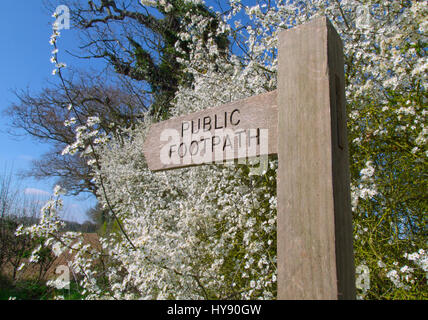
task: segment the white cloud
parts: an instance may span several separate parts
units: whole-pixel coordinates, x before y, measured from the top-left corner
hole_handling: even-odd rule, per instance
[[[30,195],[47,196],[51,195],[50,194],[49,192],[39,189],[35,188],[26,188],[24,191],[25,194]]]
[[[34,157],[29,155],[21,154],[23,155],[19,155],[18,158],[21,160],[27,161],[31,161],[34,160]]]

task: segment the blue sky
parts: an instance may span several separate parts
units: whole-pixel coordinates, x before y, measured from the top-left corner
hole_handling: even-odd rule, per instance
[[[53,80],[52,72],[53,66],[50,61],[52,47],[49,43],[49,39],[52,32],[51,26],[54,20],[42,5],[42,1],[26,0],[3,0],[0,15],[0,32],[1,38],[0,61],[0,174],[7,168],[13,167],[14,172],[30,168],[31,160],[37,158],[44,153],[49,150],[49,145],[43,144],[27,136],[13,137],[7,133],[9,119],[4,117],[1,112],[16,99],[11,90],[28,88],[33,92],[37,92],[46,84],[46,80]],[[63,62],[74,67],[82,67],[89,62],[77,59],[66,53],[64,49],[75,48],[77,37],[73,29],[68,30],[61,30],[61,35],[58,39],[59,55],[59,61]],[[84,212],[95,203],[94,199],[85,199],[67,196],[65,203],[68,208],[67,219],[82,222],[86,219]],[[36,181],[32,179],[26,179],[20,182],[20,190],[46,197],[52,190],[54,181]],[[90,62],[92,67],[96,67],[99,63]]]

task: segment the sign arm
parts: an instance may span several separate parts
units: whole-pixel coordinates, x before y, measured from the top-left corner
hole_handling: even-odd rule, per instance
[[[343,54],[341,40],[327,18],[318,18],[308,23],[283,32],[279,36],[278,83],[278,155],[277,196],[278,200],[277,237],[278,263],[278,299],[355,299],[355,276],[352,240],[352,217],[350,205],[350,186],[348,158],[349,154],[346,136]]]

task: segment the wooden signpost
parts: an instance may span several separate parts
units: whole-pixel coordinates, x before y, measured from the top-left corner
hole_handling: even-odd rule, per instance
[[[158,123],[151,127],[144,146],[144,152],[149,168],[156,171],[257,156],[278,155],[277,190],[277,241],[278,299],[355,299],[355,276],[352,237],[352,220],[350,204],[350,184],[348,158],[348,146],[346,132],[343,50],[340,38],[327,18],[319,18],[279,34],[278,83],[276,91]]]

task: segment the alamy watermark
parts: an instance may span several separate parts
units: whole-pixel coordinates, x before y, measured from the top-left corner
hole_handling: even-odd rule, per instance
[[[55,11],[52,16],[53,17],[55,18],[55,22],[53,24],[53,29],[56,30],[66,29],[70,29],[70,11],[67,5],[60,5],[58,6],[57,6]]]
[[[372,17],[370,11],[370,6],[368,5],[362,5],[356,8],[356,18],[355,22],[358,29],[370,29],[372,25]]]
[[[49,280],[48,285],[49,285],[56,288],[57,289],[70,289],[70,269],[68,266],[64,265],[58,265],[55,270],[55,274],[59,275],[53,280]],[[60,256],[62,252],[58,246],[53,246],[52,250],[56,257]]]
[[[57,289],[65,289],[69,290],[70,288],[70,270],[68,266],[64,265],[60,265],[56,267],[55,272],[58,276],[53,280],[48,281],[48,285],[53,287]]]

